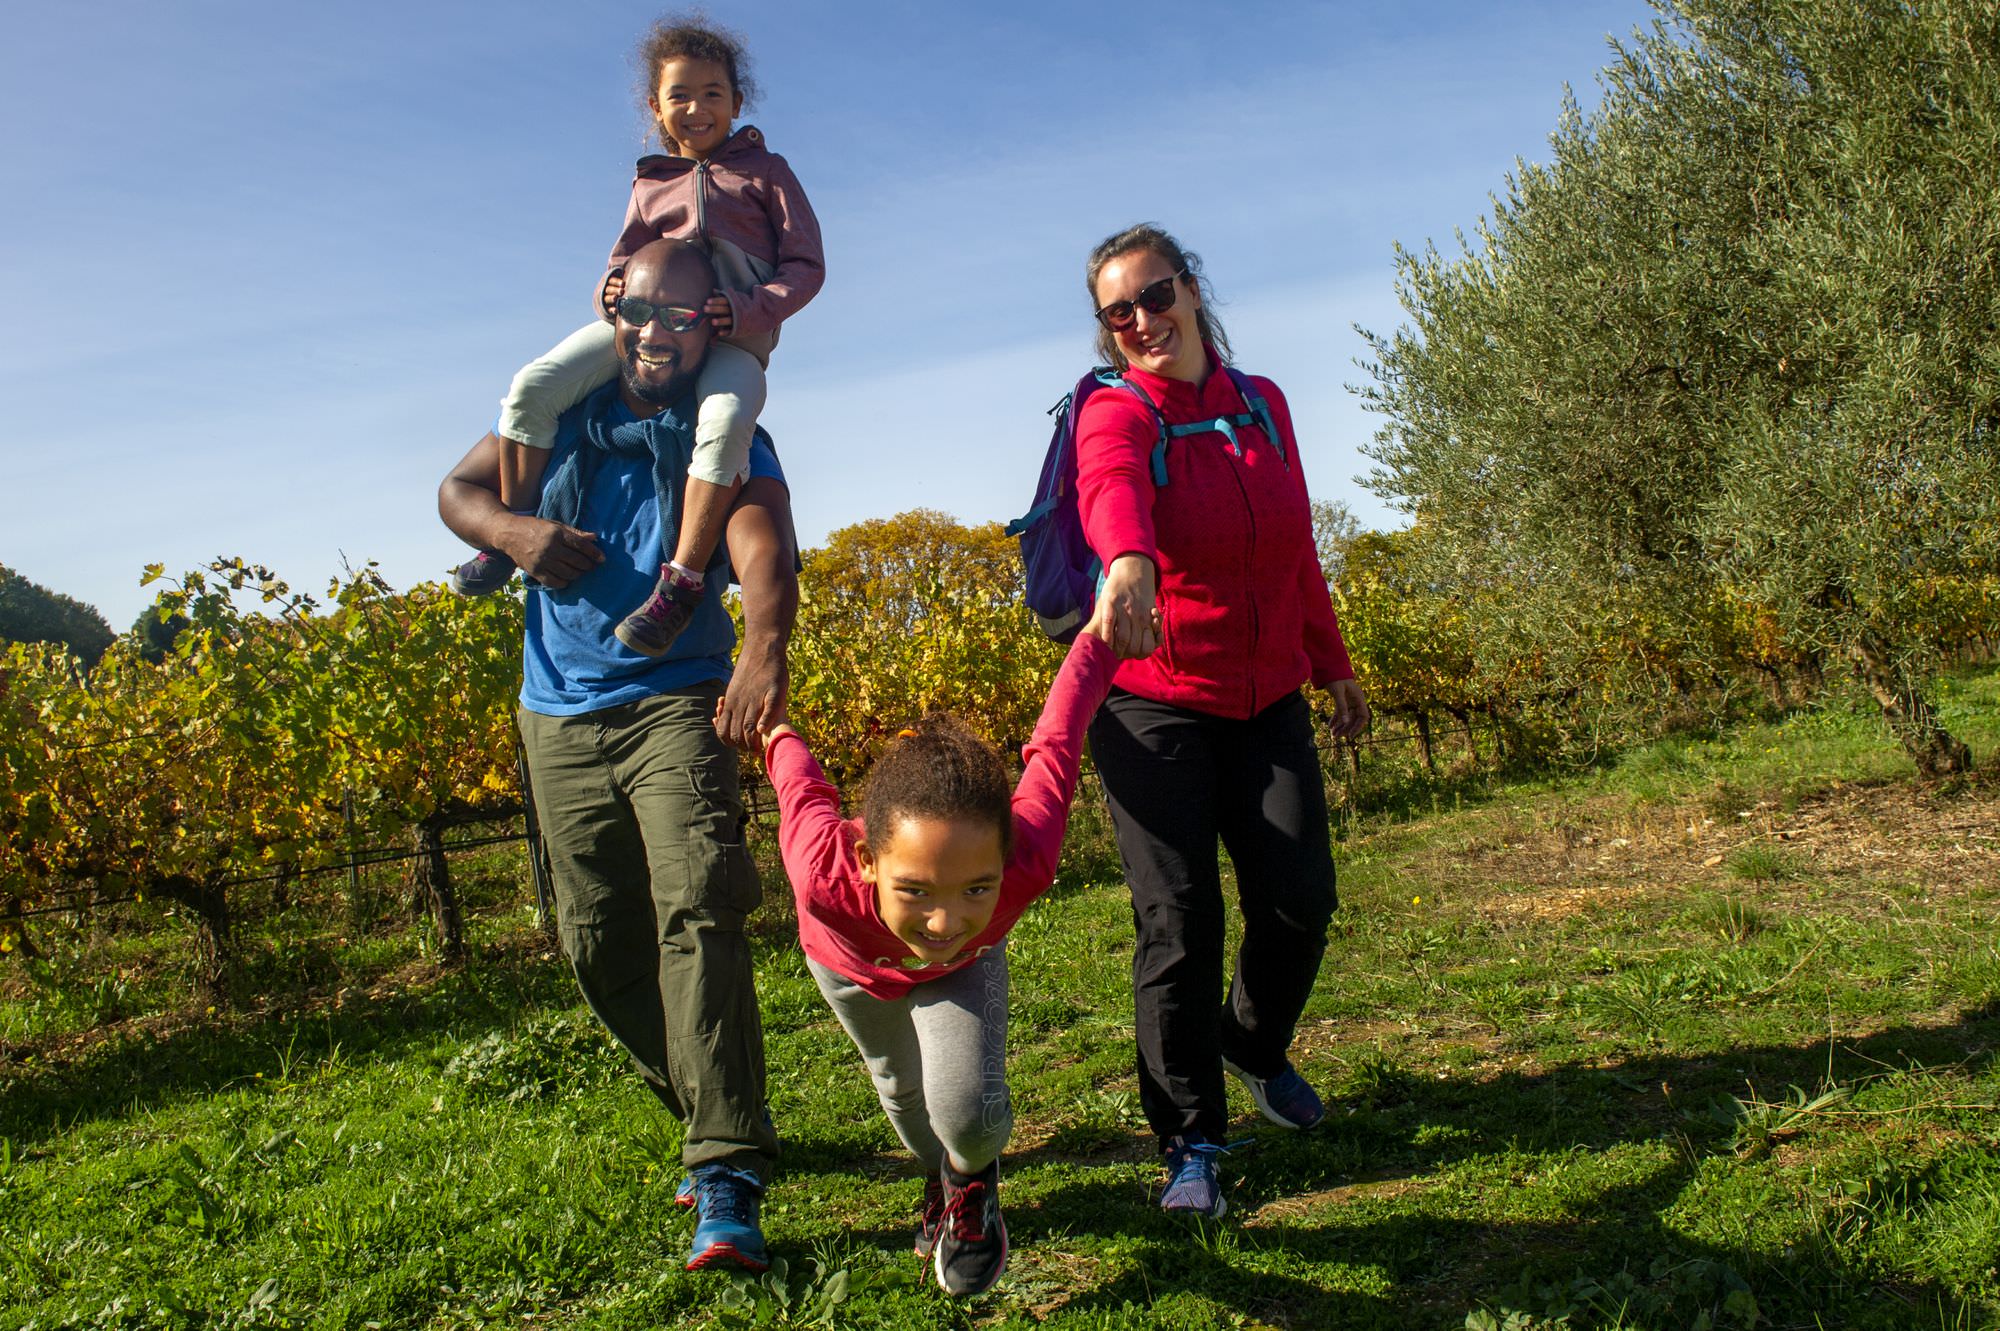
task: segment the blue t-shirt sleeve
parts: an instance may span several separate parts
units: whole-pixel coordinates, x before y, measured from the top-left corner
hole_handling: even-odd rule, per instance
[[[749,459],[749,474],[753,477],[775,478],[789,490],[789,486],[774,448],[768,436],[760,427],[754,432]]]

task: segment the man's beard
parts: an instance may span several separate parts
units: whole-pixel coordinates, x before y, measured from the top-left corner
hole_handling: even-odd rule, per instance
[[[686,393],[698,376],[698,370],[689,370],[684,361],[678,361],[673,374],[664,381],[656,384],[641,381],[638,369],[638,347],[628,351],[621,364],[622,385],[628,394],[638,400],[657,407],[664,407],[676,401]]]

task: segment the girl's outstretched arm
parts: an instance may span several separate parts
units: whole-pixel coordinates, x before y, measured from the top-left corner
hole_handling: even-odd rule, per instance
[[[1119,662],[1116,655],[1099,633],[1109,633],[1108,618],[1100,612],[1073,643],[1049,695],[1033,736],[1023,751],[1025,770],[1012,799],[1014,843],[1007,874],[1010,897],[1017,881],[1030,900],[1052,885],[1078,779],[1087,726],[1108,693]]]
[[[779,803],[779,840],[781,853],[801,917],[806,914],[813,884],[841,878],[849,853],[838,790],[830,783],[800,734],[788,724],[780,724],[771,731],[763,751],[765,770]]]

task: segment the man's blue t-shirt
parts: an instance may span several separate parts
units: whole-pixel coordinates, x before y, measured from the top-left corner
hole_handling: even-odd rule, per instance
[[[664,559],[662,523],[650,456],[608,453],[599,459],[584,499],[580,528],[594,533],[606,561],[559,591],[529,585],[525,610],[523,708],[542,715],[563,716],[588,713],[690,685],[729,678],[736,631],[720,596],[724,583],[711,571],[708,590],[692,621],[663,656],[649,659],[616,640],[613,627],[650,597]],[[750,475],[785,480],[774,451],[760,430],[750,452]],[[579,446],[580,429],[562,428],[547,468],[552,473],[567,451]],[[608,420],[614,426],[637,420],[612,393]]]

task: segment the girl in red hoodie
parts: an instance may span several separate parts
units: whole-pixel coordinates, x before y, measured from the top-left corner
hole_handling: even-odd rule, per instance
[[[1103,781],[1133,899],[1137,938],[1133,967],[1141,1101],[1169,1166],[1162,1207],[1219,1217],[1226,1208],[1213,1160],[1225,1140],[1224,1070],[1243,1080],[1265,1117],[1289,1128],[1311,1128],[1324,1114],[1320,1100],[1286,1057],[1296,1023],[1315,981],[1335,896],[1325,794],[1303,684],[1327,689],[1336,706],[1335,734],[1359,734],[1369,715],[1340,634],[1313,541],[1309,500],[1286,402],[1272,382],[1249,378],[1279,436],[1240,421],[1255,410],[1225,371],[1230,346],[1207,301],[1197,257],[1148,224],[1119,233],[1097,246],[1086,269],[1103,357],[1149,398],[1104,391],[1086,401],[1078,425],[1079,507],[1088,541],[1106,569],[1099,602],[1124,663],[1090,731],[1091,755]],[[1217,843],[1234,863],[1245,931],[1225,995],[1224,916]],[[1155,486],[1150,464],[1164,422],[1231,421],[1233,429],[1177,437],[1166,452],[1167,485]]]
[[[784,724],[771,730],[763,758],[780,806],[780,841],[809,970],[863,1057],[893,1128],[925,1169],[927,1180],[915,1251],[932,1259],[938,1282],[953,1295],[989,1289],[1005,1267],[1008,1240],[997,1200],[998,1161],[1012,1124],[1004,1061],[1007,1008],[1006,936],[1022,914],[1054,881],[1088,721],[1104,699],[1116,665],[1102,613],[1078,635],[1058,675],[1024,755],[1024,772],[1011,794],[1000,752],[949,718],[929,718],[891,743],[870,773],[859,820],[843,819],[838,795],[796,731]]]

